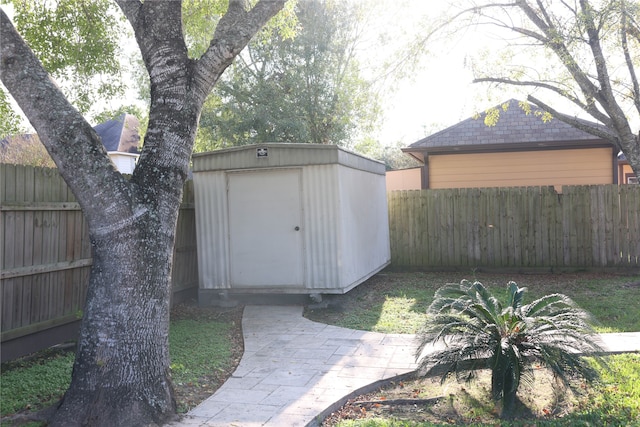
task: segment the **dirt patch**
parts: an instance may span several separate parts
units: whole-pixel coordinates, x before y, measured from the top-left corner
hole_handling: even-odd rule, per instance
[[[332,427],[345,420],[354,419],[382,418],[418,422],[445,423],[463,425],[473,423],[490,423],[499,422],[499,409],[490,398],[490,371],[479,371],[476,381],[458,383],[453,379],[441,384],[439,378],[425,378],[394,382],[374,392],[362,395],[348,401],[345,405],[325,419],[321,425],[325,427]],[[534,386],[521,384],[518,396],[517,410],[518,418],[529,420],[546,420],[559,418],[573,411],[577,403],[577,397],[568,389],[556,384],[551,373],[542,369],[534,369]]]

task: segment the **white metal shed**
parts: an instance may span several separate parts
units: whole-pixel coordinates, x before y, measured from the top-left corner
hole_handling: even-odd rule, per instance
[[[277,144],[273,143],[238,147],[193,155],[193,164],[199,275],[199,295],[201,303],[215,299],[222,289],[230,293],[335,294],[345,293],[388,265],[390,261],[389,233],[384,164],[331,145],[305,144]]]

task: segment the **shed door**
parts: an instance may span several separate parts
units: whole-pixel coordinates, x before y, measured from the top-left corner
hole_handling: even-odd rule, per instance
[[[230,256],[230,277],[232,286],[303,286],[303,245],[301,191],[301,173],[299,169],[280,169],[278,170],[228,173],[228,189]]]

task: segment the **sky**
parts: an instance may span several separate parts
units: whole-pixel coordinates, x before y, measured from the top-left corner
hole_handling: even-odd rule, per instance
[[[400,140],[404,145],[408,145],[430,134],[455,124],[491,107],[518,95],[518,91],[510,90],[502,91],[498,94],[492,92],[491,101],[487,99],[487,89],[482,85],[473,83],[473,73],[468,65],[470,58],[491,46],[495,47],[504,42],[489,33],[480,33],[476,30],[469,29],[461,33],[433,43],[428,48],[411,78],[404,79],[383,93],[384,115],[378,135],[379,142],[383,145],[394,145]],[[390,32],[391,37],[397,37],[395,46],[388,47],[389,51],[410,42],[412,34],[437,19],[440,14],[444,13],[450,1],[400,0],[389,0],[385,7],[394,13],[384,14],[381,21],[372,23],[370,30],[374,41],[376,34]],[[376,46],[366,46],[364,55],[370,56]],[[389,53],[383,50],[373,59],[384,56]],[[364,2],[370,2],[374,0],[353,0]]]
[[[452,44],[453,51],[427,56],[412,79],[405,79],[391,89],[386,89],[382,94],[384,114],[376,137],[382,145],[390,145],[400,141],[407,145],[425,136],[429,133],[456,123],[491,105],[477,105],[474,99],[483,89],[473,84],[471,72],[464,66],[465,56],[476,47],[468,42],[475,37],[470,37]],[[411,29],[418,26],[420,21],[440,13],[449,2],[440,0],[433,1],[415,0],[352,0],[374,4],[382,1],[386,10],[369,26],[370,38],[375,42],[369,44],[362,54],[374,62],[379,58],[389,54],[389,51],[379,51],[375,39],[382,33],[388,33],[393,37],[397,37],[396,48],[409,40]],[[126,103],[135,102],[136,90],[131,89]],[[11,5],[2,5],[10,17],[13,11]],[[117,104],[110,107],[117,108]]]
[[[457,123],[492,105],[479,105],[476,99],[483,91],[482,86],[472,84],[473,77],[471,71],[464,67],[464,51],[462,49],[445,57],[435,58],[422,69],[417,71],[414,79],[400,84],[398,89],[389,94],[384,102],[385,112],[379,139],[384,146],[400,141],[408,145],[436,131]]]
[[[495,37],[470,29],[464,33],[430,46],[412,76],[386,88],[382,93],[383,116],[378,133],[374,135],[381,145],[394,145],[399,142],[406,146],[430,134],[455,124],[477,113],[511,98],[523,99],[523,95],[511,89],[498,94],[493,93],[489,101],[485,85],[472,83],[473,75],[467,64],[470,58],[489,46],[495,47],[500,41]],[[383,1],[384,13],[375,16],[368,27],[369,42],[364,44],[362,55],[365,75],[368,67],[374,75],[375,67],[398,47],[410,42],[412,32],[436,19],[451,2],[440,0],[351,0],[373,4]],[[384,33],[392,39],[391,46],[381,50],[375,39]]]

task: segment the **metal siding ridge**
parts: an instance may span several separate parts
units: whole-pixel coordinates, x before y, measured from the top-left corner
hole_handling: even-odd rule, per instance
[[[193,154],[193,172],[197,172],[218,170],[253,169],[332,164],[340,164],[348,167],[381,175],[385,175],[385,165],[381,162],[344,149],[335,145],[312,144],[302,143],[267,143],[228,148],[204,153]],[[268,157],[258,158],[255,151],[259,149],[268,149]]]

